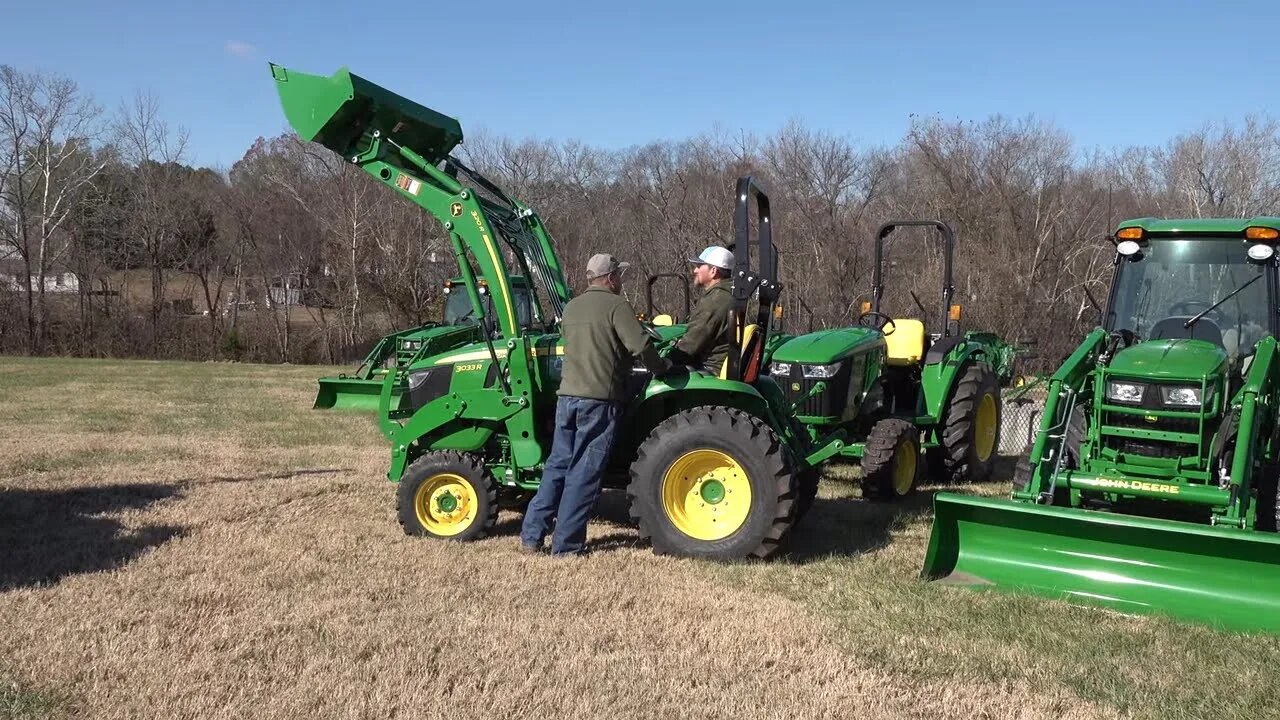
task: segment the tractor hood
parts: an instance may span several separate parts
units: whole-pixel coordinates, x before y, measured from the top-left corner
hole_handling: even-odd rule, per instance
[[[1226,372],[1228,358],[1224,349],[1214,344],[1200,340],[1186,339],[1163,339],[1142,342],[1118,352],[1108,368],[1109,372],[1118,375],[1159,379],[1198,380]]]
[[[814,332],[792,338],[781,344],[773,353],[772,360],[776,362],[790,362],[824,364],[883,346],[884,342],[883,337],[879,332],[868,328],[841,328]]]

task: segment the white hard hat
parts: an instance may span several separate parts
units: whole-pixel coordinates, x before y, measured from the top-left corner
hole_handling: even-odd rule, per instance
[[[701,264],[708,264],[726,270],[731,270],[734,264],[734,254],[727,249],[719,246],[712,246],[707,248],[695,259],[689,259],[688,262],[696,265]]]

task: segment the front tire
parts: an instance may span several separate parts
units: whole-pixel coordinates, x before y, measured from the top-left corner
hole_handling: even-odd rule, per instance
[[[863,497],[870,500],[896,500],[914,494],[920,481],[923,458],[920,451],[920,430],[907,420],[888,418],[875,423],[868,435],[861,463],[862,472],[861,485]]]
[[[772,429],[759,419],[740,410],[716,406],[703,406],[679,412],[660,423],[639,447],[627,491],[631,504],[630,514],[639,527],[641,539],[649,539],[654,553],[722,560],[769,557],[776,551],[794,522],[796,482],[783,445]]]
[[[495,524],[499,508],[496,484],[486,466],[475,455],[454,451],[436,451],[423,454],[411,464],[399,482],[397,494],[397,513],[400,524],[407,535],[462,541],[476,540],[485,536]]]

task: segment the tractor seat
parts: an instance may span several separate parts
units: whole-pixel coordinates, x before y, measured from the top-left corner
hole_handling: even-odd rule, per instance
[[[907,366],[919,364],[925,351],[925,330],[923,322],[917,319],[906,318],[893,320],[894,329],[884,337],[886,345],[886,364],[896,366]]]
[[[751,347],[751,341],[759,327],[755,323],[745,326],[741,345],[738,350],[740,354],[740,362],[745,362],[747,359],[747,349]],[[722,364],[718,377],[721,379],[727,379],[728,361],[727,355]]]

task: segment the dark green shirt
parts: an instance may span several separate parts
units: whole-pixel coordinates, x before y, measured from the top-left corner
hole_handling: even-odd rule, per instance
[[[639,356],[647,368],[656,375],[663,375],[670,367],[670,362],[658,355],[649,336],[637,319],[634,309],[626,299],[603,287],[592,285],[566,305],[561,325],[565,348],[565,355],[558,395],[617,401],[625,400],[625,382],[633,367],[633,356]]]
[[[721,279],[705,290],[689,320],[686,331],[676,343],[676,348],[695,365],[700,365],[709,372],[718,373],[730,347],[730,313],[733,303],[727,280]]]

